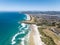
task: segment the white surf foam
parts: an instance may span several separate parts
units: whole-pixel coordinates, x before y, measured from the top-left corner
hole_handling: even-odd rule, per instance
[[[26,41],[26,37],[29,38],[29,33],[23,38],[22,39],[21,45],[25,45],[24,42],[25,39]],[[26,20],[30,20],[30,16],[28,14],[24,14],[28,17],[27,18]],[[26,30],[30,27],[29,26],[24,29]]]
[[[19,30],[23,30],[21,29],[23,28],[27,25],[25,23],[21,23],[21,26],[23,27],[19,28]]]
[[[21,45],[24,45],[24,42],[25,38],[20,39],[22,40]]]
[[[29,45],[28,43],[30,42],[28,42],[29,40],[30,33],[29,33],[25,36],[23,37],[25,38],[19,38],[22,40],[21,45],[25,45],[28,44]],[[26,43],[26,44],[24,43],[25,41]]]
[[[16,43],[15,39],[18,35],[22,34],[26,34],[25,33],[24,31],[20,32],[17,33],[13,36],[11,41],[13,42],[10,44],[14,45]],[[23,23],[21,24],[22,26],[20,29],[20,30],[26,26],[27,25]]]
[[[19,34],[19,32],[15,34],[12,39],[12,43],[10,44],[14,45],[16,43],[15,39],[18,35],[23,34],[25,34],[25,32],[20,32]]]
[[[18,33],[14,35],[12,39],[12,44],[11,42],[12,45],[16,43],[15,41],[14,41],[16,36],[20,34]]]
[[[26,13],[27,19],[25,20],[30,20],[30,16],[27,14]]]
[[[11,42],[13,42],[10,44],[14,45],[16,43],[15,39],[18,35],[26,33],[23,31],[21,32],[19,32],[15,34],[12,38]],[[21,23],[22,27],[18,29],[21,30],[22,28],[29,29],[27,28],[29,27],[25,28],[26,24],[22,23],[22,25]],[[25,45],[24,44],[25,37],[23,38],[18,38],[22,40],[21,45]],[[27,19],[25,20],[30,20],[30,16],[27,14],[26,13]]]
[[[30,25],[25,25],[27,26],[23,29],[28,30]]]
[[[24,27],[27,25],[24,23],[21,24],[23,28]]]
[[[30,34],[30,30],[29,33],[25,36],[23,37],[25,38],[20,38],[18,39],[22,40],[21,45],[25,45],[28,44]],[[23,42],[28,42],[26,44]],[[28,27],[29,27],[29,26],[28,25]]]

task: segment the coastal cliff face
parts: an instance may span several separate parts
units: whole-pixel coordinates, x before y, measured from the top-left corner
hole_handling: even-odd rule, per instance
[[[58,28],[55,26],[55,23],[54,23],[54,25],[52,24],[55,21],[55,22],[58,22],[54,19],[54,21],[52,21],[53,19],[50,20],[50,19],[41,18],[36,16],[30,16],[31,19],[30,20],[22,21],[24,23],[32,25],[33,24],[37,25],[38,28],[38,30],[40,33],[39,35],[41,35],[40,39],[41,38],[42,42],[44,42],[45,43],[45,45],[60,45],[60,36],[56,34],[55,32],[51,30],[51,28]],[[35,27],[33,27],[35,31]],[[34,33],[34,31],[32,33]],[[50,22],[51,22],[51,23]],[[32,38],[32,37],[31,37]],[[36,42],[35,43],[36,43]],[[37,44],[36,44],[37,45]]]

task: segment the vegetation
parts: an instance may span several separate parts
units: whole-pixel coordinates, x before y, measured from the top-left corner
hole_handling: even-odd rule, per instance
[[[43,35],[40,37],[42,40],[46,45],[56,45],[57,43],[56,41],[59,39],[56,36],[52,34],[50,35],[49,33],[46,33],[44,31],[48,26],[55,26],[56,22],[53,22],[51,24],[47,20],[43,20],[43,22],[39,22],[39,20],[38,21],[35,19],[35,21],[37,24],[36,24],[37,26],[42,26],[38,28],[41,35]],[[54,39],[57,39],[57,40]],[[47,34],[49,34],[47,35]],[[51,35],[52,35],[52,36]],[[52,37],[53,37],[53,38]]]
[[[60,23],[56,24],[57,26],[57,28],[60,28]]]
[[[41,36],[42,41],[47,45],[60,45],[60,42],[59,42],[60,40],[59,37],[57,35],[55,35],[55,33],[49,30],[49,28],[53,27],[52,28],[56,28],[56,25],[58,28],[60,28],[60,22],[58,22],[58,23],[56,21],[52,21],[52,20],[49,21],[50,20],[43,19],[39,21],[39,19],[38,20],[35,20],[36,23],[38,23],[36,24],[37,26],[42,26],[38,28],[40,33],[42,36]],[[57,24],[56,24],[57,23]]]
[[[52,39],[52,38],[46,35],[43,31],[44,28],[38,28],[41,35],[42,35],[41,38],[43,42],[47,45],[56,45]]]
[[[51,37],[54,42],[56,45],[60,45],[60,41],[59,43],[60,39],[56,34],[55,36],[55,33],[49,30],[43,30],[43,31],[47,36]]]

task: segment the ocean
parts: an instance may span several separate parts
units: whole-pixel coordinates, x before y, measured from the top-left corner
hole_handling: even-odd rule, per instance
[[[0,45],[28,45],[27,41],[28,43],[27,39],[28,41],[27,37],[28,38],[27,36],[29,32],[29,25],[28,24],[20,23],[20,21],[27,20],[27,18],[26,14],[22,14],[19,12],[0,12]]]

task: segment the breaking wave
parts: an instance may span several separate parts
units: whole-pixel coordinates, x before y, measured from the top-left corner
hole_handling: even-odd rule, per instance
[[[19,31],[12,37],[11,44],[14,45],[20,44],[21,45],[25,45],[25,40],[28,40],[26,38],[26,34],[27,36],[29,31],[28,28],[29,30],[29,25],[24,23],[21,23],[21,26],[17,27],[19,28]],[[30,16],[26,14],[26,18],[27,16],[26,20],[30,20]],[[18,42],[19,40],[19,44]]]

